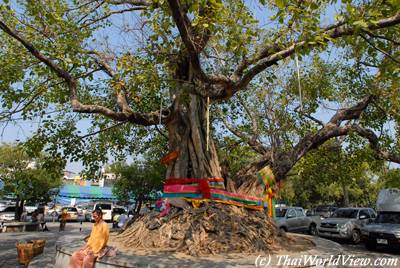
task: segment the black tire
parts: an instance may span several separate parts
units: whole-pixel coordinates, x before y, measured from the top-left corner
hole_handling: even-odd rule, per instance
[[[361,234],[359,230],[356,229],[352,231],[351,238],[352,243],[356,244],[360,243],[361,239]]]
[[[377,246],[377,244],[375,240],[367,240],[365,244],[365,247],[369,250],[376,250]]]
[[[280,231],[284,233],[288,231],[287,230],[285,227],[280,227]]]
[[[53,217],[58,217],[58,213],[55,211],[53,211],[50,215]]]
[[[309,234],[313,236],[317,236],[318,234],[318,232],[317,227],[315,223],[312,223],[309,228]]]

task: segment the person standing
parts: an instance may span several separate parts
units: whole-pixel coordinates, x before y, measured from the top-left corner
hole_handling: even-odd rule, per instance
[[[123,214],[119,216],[118,223],[118,228],[123,228],[125,224],[128,221],[129,217],[125,214]]]
[[[37,223],[38,221],[38,214],[37,210],[34,210],[31,215],[31,222],[33,223]]]
[[[66,223],[68,216],[66,209],[63,209],[61,214],[60,217],[60,225],[59,230],[60,232],[65,230]]]
[[[85,246],[72,254],[68,268],[92,268],[94,265],[94,263],[98,256],[101,256],[103,249],[105,249],[109,238],[109,229],[107,223],[103,219],[103,214],[101,209],[95,209],[92,213],[93,218],[95,222],[89,238]]]

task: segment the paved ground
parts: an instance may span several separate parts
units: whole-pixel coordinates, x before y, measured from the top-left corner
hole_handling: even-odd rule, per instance
[[[396,258],[397,260],[397,266],[394,267],[400,267],[400,252],[399,248],[378,248],[378,249],[374,251],[370,251],[365,248],[364,244],[360,244],[356,245],[346,242],[341,241],[341,244],[345,250],[345,254],[354,255],[357,257],[365,257],[370,258],[373,260],[377,260],[381,258],[385,258],[387,259],[392,258]],[[377,267],[387,267],[389,266],[382,265],[380,266],[374,266]]]
[[[15,233],[0,233],[0,268],[5,268],[24,267],[19,265],[15,243],[19,241],[25,241],[33,239],[46,239],[45,255],[50,256],[55,256],[56,240],[61,236],[70,234],[75,237],[81,233],[83,237],[89,233],[91,227],[91,223],[83,222],[82,225],[78,222],[74,223],[67,223],[66,230],[65,232],[58,232],[58,222],[53,223],[48,223],[49,232],[37,232]],[[362,244],[358,245],[354,245],[341,241],[339,241],[345,250],[342,253],[348,256],[353,256],[353,258],[364,257],[370,258],[373,261],[382,258],[397,258],[398,262],[397,266],[372,265],[366,267],[400,267],[400,253],[398,249],[380,249],[375,252],[367,251]],[[52,267],[54,259],[49,258],[49,266],[45,267]],[[361,267],[359,266],[345,266],[348,267]],[[41,256],[36,257],[40,258]]]
[[[55,246],[56,241],[60,236],[68,234],[76,234],[80,233],[80,228],[83,236],[90,232],[91,223],[83,222],[82,225],[78,222],[67,222],[66,229],[63,233],[58,231],[59,227],[59,223],[55,222],[53,223],[46,223],[50,231],[48,232],[29,232],[21,233],[23,232],[13,233],[0,233],[0,268],[5,268],[24,267],[18,263],[18,258],[16,248],[16,242],[22,241],[26,241],[34,239],[45,239],[47,242],[44,251],[47,252],[55,252]]]

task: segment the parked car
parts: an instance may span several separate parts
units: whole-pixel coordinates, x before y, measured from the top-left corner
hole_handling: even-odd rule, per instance
[[[70,221],[77,221],[78,219],[78,210],[74,207],[64,207],[61,209],[61,213],[63,212],[62,211],[66,210],[66,211],[68,215],[67,220]],[[60,215],[58,217],[60,221],[61,215],[60,213]]]
[[[361,228],[368,223],[372,222],[375,219],[376,215],[375,211],[371,208],[340,208],[335,211],[331,217],[323,220],[322,221],[318,230],[320,236],[330,238],[349,239],[356,244],[360,242],[361,238]]]
[[[321,205],[307,211],[306,215],[309,216],[320,216],[322,221],[322,219],[331,217],[333,213],[337,210],[337,208],[336,206],[326,205]]]
[[[60,207],[54,206],[56,207],[50,208],[47,210],[47,214],[53,217],[58,217],[61,213],[61,207]]]
[[[15,218],[15,213],[16,207],[14,206],[9,206],[4,209],[4,210],[0,212],[0,221],[4,222],[7,221],[13,221]]]
[[[320,222],[319,217],[307,217],[302,207],[286,207],[284,208],[275,208],[276,214],[276,222],[278,226],[282,231],[293,232],[307,232],[313,235],[317,235],[317,228]]]
[[[126,212],[125,208],[121,207],[114,207],[112,210],[112,217],[113,219],[114,215],[118,215],[127,214],[127,210]]]
[[[83,215],[83,207],[81,205],[77,205],[75,206],[77,210],[79,215]]]
[[[384,189],[379,192],[377,203],[377,212],[378,214],[374,222],[368,225],[364,226],[361,230],[362,239],[365,243],[366,248],[370,250],[374,250],[379,246],[400,246],[400,189]]]
[[[105,203],[101,202],[103,203],[95,203],[93,209],[94,210],[100,208],[102,210],[103,214],[103,220],[106,221],[111,221],[112,219],[112,211],[113,205],[110,203]],[[91,221],[95,221],[94,220],[91,216]]]
[[[24,205],[25,211],[26,211],[28,215],[30,215],[37,209],[37,205],[33,203],[25,203]]]
[[[86,221],[90,222],[92,219],[92,210],[93,212],[92,208],[88,208],[88,210],[87,208],[84,215],[85,221]]]
[[[0,202],[0,212],[4,210],[4,209],[8,207],[8,204],[5,202]]]

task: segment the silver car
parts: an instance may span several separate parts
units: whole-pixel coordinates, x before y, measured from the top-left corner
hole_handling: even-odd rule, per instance
[[[317,235],[317,227],[319,224],[320,220],[319,216],[307,217],[302,207],[287,207],[283,208],[275,208],[276,216],[275,220],[278,226],[282,231],[293,232],[307,232],[312,235]]]
[[[361,239],[361,228],[367,224],[372,222],[376,217],[375,211],[371,208],[338,208],[333,214],[331,218],[323,219],[318,230],[320,237],[332,238],[347,239],[351,240],[355,244],[359,243]]]

